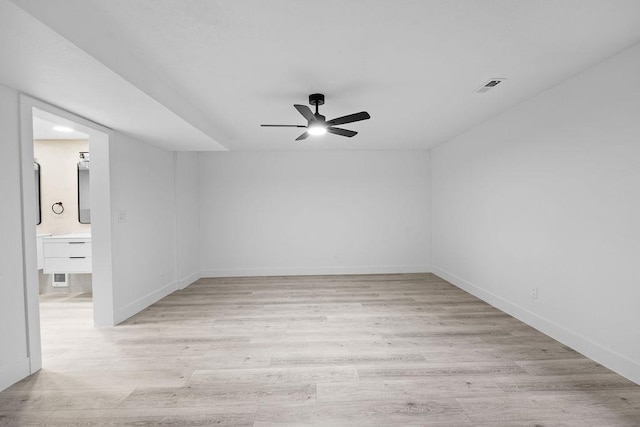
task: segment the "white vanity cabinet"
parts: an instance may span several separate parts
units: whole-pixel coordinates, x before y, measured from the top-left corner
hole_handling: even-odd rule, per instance
[[[42,270],[44,266],[43,242],[43,239],[52,235],[48,234],[37,234],[37,244],[36,248],[37,252],[37,268],[38,270]]]
[[[70,234],[68,235],[60,235],[43,238],[43,249],[44,267],[43,271],[45,274],[62,273],[92,273],[91,240],[91,236],[86,234]]]

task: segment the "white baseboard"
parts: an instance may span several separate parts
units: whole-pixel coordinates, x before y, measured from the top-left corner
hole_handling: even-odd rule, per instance
[[[202,272],[195,272],[179,280],[178,286],[178,290],[180,290],[184,289],[198,280],[203,277],[201,273]]]
[[[285,276],[308,275],[344,275],[367,274],[389,274],[412,273],[427,273],[432,271],[429,265],[398,265],[396,266],[359,266],[337,267],[297,268],[276,268],[244,269],[219,269],[205,270],[201,272],[200,277],[204,278],[227,277],[246,277],[269,276]]]
[[[138,313],[149,306],[175,291],[178,289],[178,282],[173,282],[149,294],[129,304],[122,308],[116,310],[115,323],[116,325],[121,322]]]
[[[4,390],[17,382],[30,375],[30,361],[28,357],[24,359],[20,360],[0,367],[0,391]]]
[[[640,384],[640,363],[609,349],[554,322],[540,316],[535,313],[483,289],[478,286],[440,268],[433,266],[433,274],[438,276],[506,313],[518,319],[608,368],[636,383]]]

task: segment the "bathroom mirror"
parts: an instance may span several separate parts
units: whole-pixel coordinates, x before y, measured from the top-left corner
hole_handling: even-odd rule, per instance
[[[90,194],[89,190],[90,186],[90,172],[89,152],[80,152],[80,160],[77,165],[78,197],[78,219],[81,224],[91,224],[90,213]]]
[[[34,163],[35,189],[36,195],[36,225],[41,225],[41,203],[40,180],[40,167],[39,163],[35,162]]]

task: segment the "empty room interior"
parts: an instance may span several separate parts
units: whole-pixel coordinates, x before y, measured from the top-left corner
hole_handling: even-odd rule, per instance
[[[4,197],[0,218],[0,425],[119,425],[640,426],[640,3],[636,0],[279,1],[234,0],[0,0],[0,193]]]

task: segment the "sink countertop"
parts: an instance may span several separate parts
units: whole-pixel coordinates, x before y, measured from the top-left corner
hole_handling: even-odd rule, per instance
[[[91,237],[91,233],[71,233],[73,234],[54,235],[50,235],[45,239],[75,239],[73,238],[82,239],[90,239]]]

